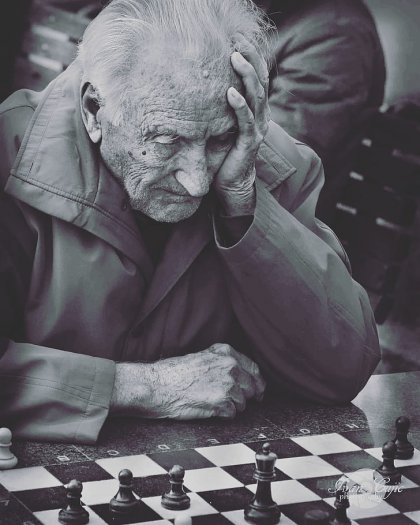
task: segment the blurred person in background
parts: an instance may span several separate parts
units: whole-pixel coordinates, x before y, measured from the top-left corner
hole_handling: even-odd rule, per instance
[[[317,209],[317,216],[330,225],[333,221],[335,206],[352,164],[355,151],[361,140],[371,115],[376,112],[383,102],[386,74],[383,52],[373,17],[368,9],[361,0],[260,0],[255,3],[266,12],[276,27],[272,40],[273,63],[270,75],[269,98],[272,119],[281,126],[291,135],[312,147],[322,159],[326,175],[326,182],[320,196]]]

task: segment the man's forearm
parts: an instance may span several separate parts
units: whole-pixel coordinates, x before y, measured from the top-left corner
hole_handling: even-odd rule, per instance
[[[218,246],[230,277],[226,281],[237,317],[252,343],[255,358],[271,381],[321,401],[332,402],[348,400],[357,394],[379,359],[378,344],[373,317],[366,294],[352,279],[341,259],[328,245],[278,204],[264,187],[257,188],[257,206],[253,223],[245,237],[232,247]]]

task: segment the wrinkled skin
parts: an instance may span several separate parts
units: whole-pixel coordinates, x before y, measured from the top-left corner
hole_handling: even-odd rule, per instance
[[[265,388],[265,384],[258,367],[252,360],[236,351],[230,345],[217,343],[207,349],[197,353],[163,360],[153,364],[137,365],[134,369],[131,363],[121,364],[116,377],[115,392],[111,406],[111,412],[127,415],[135,415],[140,412],[142,416],[152,418],[169,418],[183,420],[214,417],[231,418],[245,409],[247,400],[254,398],[261,401]]]
[[[86,127],[92,138],[92,126],[100,130],[94,141],[99,142],[101,155],[106,165],[125,188],[132,207],[160,222],[178,222],[190,216],[197,210],[203,197],[213,185],[223,210],[229,214],[252,213],[255,204],[254,183],[254,166],[255,156],[267,129],[268,119],[267,89],[268,75],[266,68],[254,49],[248,46],[249,59],[254,62],[254,67],[237,52],[231,56],[231,67],[221,61],[211,63],[207,69],[185,60],[173,60],[163,56],[153,64],[143,64],[138,73],[138,85],[126,95],[127,102],[123,110],[125,119],[118,125],[113,125],[113,116],[106,102],[90,120],[86,118]],[[246,99],[238,91],[246,92]]]
[[[168,82],[167,70],[173,66],[168,64],[150,82],[133,94],[130,104],[134,117],[117,127],[107,121],[101,144],[101,155],[108,167],[122,181],[130,200],[131,206],[156,220],[164,222],[177,222],[191,216],[197,209],[202,199],[208,192],[217,172],[236,137],[235,133],[231,131],[235,123],[233,117],[229,112],[225,94],[227,88],[222,81],[214,82],[203,76],[202,71],[195,72],[192,80],[188,70],[188,64],[180,64],[185,70],[181,78],[174,82]],[[189,84],[184,80],[191,79]]]
[[[215,64],[206,71],[189,63],[160,59],[153,70],[139,72],[138,88],[129,93],[123,124],[116,126],[106,104],[95,111],[93,89],[88,86],[82,97],[82,112],[86,128],[92,141],[98,144],[104,162],[126,190],[132,207],[160,222],[178,222],[194,214],[206,194],[213,188],[221,212],[227,215],[253,214],[255,206],[255,156],[267,130],[269,116],[267,99],[268,77],[267,67],[254,48],[238,35],[242,53],[233,53],[228,64]],[[156,418],[165,417],[191,419],[215,416],[232,417],[244,408],[248,399],[261,399],[266,385],[258,367],[254,362],[228,345],[216,343],[206,350],[153,363],[117,363],[115,384],[110,407],[111,413],[126,413]]]

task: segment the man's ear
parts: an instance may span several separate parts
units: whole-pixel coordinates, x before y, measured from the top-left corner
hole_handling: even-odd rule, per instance
[[[97,144],[101,141],[102,135],[102,130],[100,120],[98,117],[98,112],[100,107],[97,93],[93,86],[89,83],[85,83],[81,89],[81,112],[84,125],[89,136],[93,143]]]

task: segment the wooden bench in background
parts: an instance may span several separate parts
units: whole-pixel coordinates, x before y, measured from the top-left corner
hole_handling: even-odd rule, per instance
[[[342,241],[351,261],[354,278],[370,292],[374,302],[376,319],[378,323],[384,322],[394,305],[397,284],[414,244],[420,239],[420,222],[419,211],[420,189],[420,123],[389,113],[378,113],[372,120],[366,136],[355,157],[352,172],[338,204],[333,228]]]
[[[20,53],[16,61],[13,82],[13,90],[24,88],[30,88],[36,90],[41,90],[71,63],[77,52],[77,44],[80,40],[86,27],[91,19],[78,12],[73,12],[51,5],[47,2],[39,0],[33,2],[30,11],[26,30],[23,39]]]

